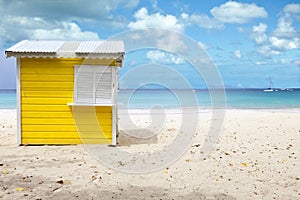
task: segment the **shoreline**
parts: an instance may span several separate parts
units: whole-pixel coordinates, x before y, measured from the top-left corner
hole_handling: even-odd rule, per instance
[[[255,111],[274,112],[293,112],[297,113],[300,112],[300,108],[237,108],[227,107],[223,109],[217,108],[214,109],[216,110],[235,111]],[[128,110],[135,114],[137,114],[141,112],[148,112],[152,109],[150,108],[119,108],[117,109],[121,112],[125,112],[123,111]],[[198,112],[194,110],[197,108],[199,114],[200,113],[204,113],[211,112],[214,110],[211,108],[193,107],[184,107],[185,110],[191,110],[196,112],[196,113]],[[163,108],[163,110],[168,111],[171,113],[174,112],[174,113],[180,111],[181,109],[182,108],[174,107],[172,108]],[[0,108],[0,112],[11,111],[18,110],[15,108]],[[151,110],[161,110],[155,108]]]

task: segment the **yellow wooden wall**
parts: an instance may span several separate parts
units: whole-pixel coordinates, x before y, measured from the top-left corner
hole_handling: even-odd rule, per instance
[[[99,60],[67,59],[23,58],[20,61],[20,72],[21,118],[21,144],[63,144],[100,143],[110,144],[112,139],[112,107],[95,107],[87,106],[75,107],[66,105],[73,102],[74,80],[74,65],[86,64],[115,65],[114,60]]]

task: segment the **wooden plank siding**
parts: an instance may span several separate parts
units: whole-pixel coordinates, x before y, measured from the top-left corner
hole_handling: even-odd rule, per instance
[[[74,82],[74,65],[86,64],[113,65],[116,63],[110,59],[99,60],[101,59],[86,60],[80,59],[59,59],[37,58],[21,58],[20,63],[20,87],[21,109],[21,144],[78,144],[82,143],[97,144],[110,144],[112,140],[112,107],[93,107],[89,106],[75,107],[66,105],[73,102]]]

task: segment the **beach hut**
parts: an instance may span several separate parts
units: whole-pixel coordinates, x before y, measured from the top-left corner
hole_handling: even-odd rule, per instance
[[[33,145],[44,144],[78,144],[82,143],[95,144],[109,144],[116,145],[117,129],[117,109],[118,67],[121,67],[125,53],[123,41],[32,41],[24,40],[9,48],[5,52],[7,57],[16,57],[17,87],[17,118],[18,144],[25,144]]]

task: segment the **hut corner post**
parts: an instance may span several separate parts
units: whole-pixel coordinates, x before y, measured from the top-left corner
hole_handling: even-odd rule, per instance
[[[118,132],[117,126],[118,122],[117,117],[117,103],[118,95],[117,97],[118,81],[118,71],[117,66],[115,67],[113,67],[113,90],[112,99],[113,103],[112,110],[112,144],[110,145],[116,146],[117,144],[117,130]]]
[[[20,73],[20,59],[18,56],[16,59],[16,99],[17,117],[17,144],[20,145],[22,144],[21,137],[22,132],[21,131],[21,96]]]

